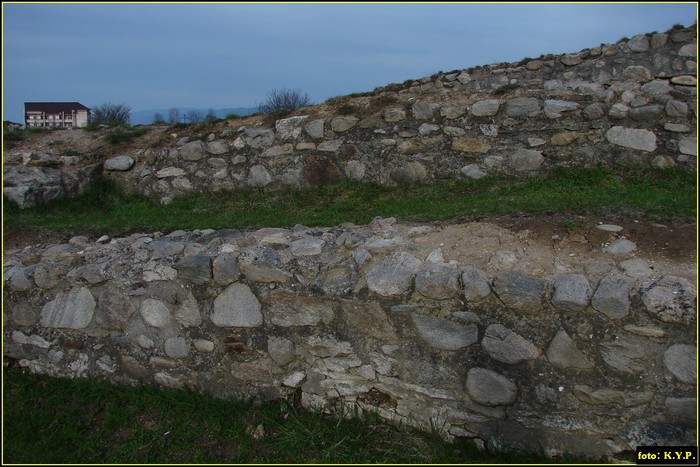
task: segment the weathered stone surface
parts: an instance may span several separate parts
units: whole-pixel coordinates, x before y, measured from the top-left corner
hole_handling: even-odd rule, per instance
[[[681,381],[688,384],[696,384],[696,369],[697,363],[695,345],[679,344],[674,344],[669,347],[664,354],[664,364],[668,371]]]
[[[625,275],[635,278],[644,278],[649,276],[653,274],[653,270],[647,261],[637,258],[633,258],[620,262],[619,267],[624,271]]]
[[[264,313],[269,322],[275,325],[284,327],[297,326],[315,326],[321,323],[328,324],[334,319],[333,303],[326,298],[305,296],[296,294],[290,291],[279,289],[271,292],[262,299],[265,306]]]
[[[291,281],[292,277],[291,273],[286,270],[284,263],[281,257],[276,251],[271,248],[262,246],[253,246],[242,250],[238,257],[238,264],[243,274],[248,280],[258,282],[287,282]]]
[[[558,309],[562,311],[573,312],[581,311],[588,305],[592,292],[588,279],[584,276],[580,274],[565,274],[557,277],[553,283],[553,289],[552,304]]]
[[[257,128],[246,128],[244,132],[244,140],[247,145],[253,148],[259,148],[268,147],[272,145],[274,141],[275,137],[274,131],[269,129]]]
[[[189,354],[189,346],[186,340],[182,337],[173,337],[167,339],[164,345],[165,353],[171,358],[186,358]]]
[[[519,172],[535,171],[539,169],[544,161],[544,157],[540,151],[524,149],[518,149],[508,155],[508,164],[514,171]]]
[[[325,119],[317,119],[311,121],[304,126],[304,130],[311,138],[316,139],[320,139],[324,137],[324,131]]]
[[[493,281],[493,290],[501,301],[508,307],[514,310],[530,313],[543,311],[547,293],[546,283],[542,280],[526,275],[519,271],[511,271],[506,273],[501,273],[496,276]]]
[[[464,292],[464,296],[467,301],[478,301],[488,296],[492,292],[488,278],[484,272],[474,267],[468,266],[463,269],[461,273],[461,281]]]
[[[385,121],[391,123],[395,123],[406,119],[406,114],[404,110],[399,108],[388,108],[384,110],[383,115]]]
[[[249,171],[248,178],[248,182],[250,186],[257,187],[263,187],[269,185],[272,181],[272,177],[264,166],[260,165],[253,165]]]
[[[640,342],[626,338],[621,338],[614,342],[604,343],[600,345],[603,361],[610,367],[623,373],[632,374],[643,372],[647,370],[650,361],[650,357],[648,352]]]
[[[325,245],[325,241],[319,238],[308,237],[298,240],[291,243],[291,251],[294,256],[312,256],[320,254],[322,252]]]
[[[466,106],[450,104],[441,107],[440,112],[441,116],[447,119],[455,119],[460,117],[466,114],[468,110]]]
[[[104,166],[104,170],[115,171],[127,171],[133,167],[135,160],[131,156],[125,155],[119,155],[111,158],[105,161]]]
[[[370,303],[348,300],[341,300],[341,310],[346,321],[352,326],[364,334],[375,338],[383,342],[395,341],[397,337],[393,327],[386,314],[380,305],[375,303]]]
[[[197,140],[197,141],[190,142],[180,147],[179,153],[181,158],[186,161],[192,162],[197,161],[201,159],[205,156],[205,144],[201,141]]]
[[[391,178],[397,182],[403,184],[409,184],[424,180],[427,176],[427,171],[424,165],[419,162],[409,162],[398,167],[391,172]]]
[[[417,273],[415,280],[416,291],[426,297],[439,300],[443,300],[458,297],[460,290],[457,275],[456,265],[441,263],[428,263],[423,265]]]
[[[654,396],[653,392],[649,391],[637,392],[622,391],[611,389],[595,389],[586,385],[576,385],[573,389],[573,393],[576,398],[585,403],[592,405],[606,405],[611,404],[620,405],[624,407],[632,407],[648,403],[652,401]]]
[[[582,63],[582,59],[580,55],[576,54],[568,54],[570,55],[565,55],[561,57],[561,61],[564,65],[569,66],[574,66],[579,64]]]
[[[600,281],[591,301],[591,306],[596,310],[604,314],[612,319],[617,319],[622,318],[628,315],[630,303],[629,293],[633,283],[629,278],[618,276],[610,275],[604,277]]]
[[[476,101],[471,107],[471,111],[472,115],[478,117],[482,117],[493,116],[497,114],[499,109],[502,102],[496,99],[485,99],[487,100]]]
[[[160,328],[165,327],[170,321],[170,311],[163,301],[155,299],[144,299],[141,305],[140,313],[145,323],[150,326]]]
[[[633,65],[629,66],[623,70],[623,78],[633,81],[643,82],[651,80],[652,76],[651,71],[647,68],[643,66]]]
[[[189,292],[187,298],[179,304],[175,311],[175,318],[178,323],[186,327],[198,327],[202,321],[198,303],[194,296]]]
[[[331,129],[335,132],[345,132],[356,126],[359,120],[357,117],[351,116],[336,116],[331,121]]]
[[[461,168],[460,171],[465,177],[472,179],[480,179],[487,176],[488,174],[482,170],[478,165],[474,164],[470,164]]]
[[[333,160],[324,156],[308,156],[304,170],[304,176],[307,182],[312,185],[323,185],[336,184],[340,182],[342,177],[338,168]],[[323,145],[319,145],[319,150],[324,150],[320,148]]]
[[[162,240],[156,240],[148,243],[148,249],[152,251],[151,260],[155,260],[159,259],[172,257],[181,253],[184,249],[184,244],[181,242]]]
[[[682,154],[690,155],[691,156],[696,157],[697,147],[697,140],[695,136],[690,136],[684,138],[680,140],[679,145],[679,149]]]
[[[619,126],[615,126],[606,131],[606,139],[611,143],[619,146],[647,152],[653,152],[656,148],[656,137],[654,133],[648,130],[627,128]]]
[[[687,427],[696,427],[697,421],[697,399],[690,397],[667,397],[665,401],[665,405],[668,411],[674,418],[674,422]]]
[[[470,346],[478,341],[478,329],[476,325],[469,325],[465,326],[445,319],[436,318],[429,316],[414,314],[410,316],[418,333],[425,342],[432,347],[441,350],[458,350],[462,348]]]
[[[238,280],[241,274],[237,262],[238,254],[227,253],[223,253],[214,258],[212,269],[213,278],[217,284],[224,286],[228,285]]]
[[[678,51],[678,55],[681,57],[692,57],[692,58],[696,57],[696,45],[694,44],[688,44],[683,46],[682,46],[680,50]]]
[[[505,111],[508,116],[513,117],[533,117],[539,115],[542,111],[539,100],[531,97],[519,97],[508,100],[506,103]]]
[[[552,339],[546,351],[547,360],[555,367],[561,369],[573,368],[586,370],[594,367],[593,362],[589,359],[577,348],[575,343],[564,330],[559,330]]]
[[[579,109],[580,107],[579,103],[561,100],[554,100],[550,99],[544,101],[544,112],[547,117],[551,119],[556,119],[561,117],[564,112],[568,112]]]
[[[239,283],[233,283],[214,299],[214,310],[210,320],[217,326],[222,327],[257,327],[263,325],[263,316],[261,312],[261,306],[258,300],[247,285]]]
[[[181,176],[186,175],[186,171],[184,169],[175,167],[166,167],[156,172],[156,177],[158,178],[177,177]]]
[[[642,284],[640,288],[642,301],[648,313],[662,322],[689,324],[696,322],[696,290],[693,284],[686,279],[674,276],[664,276],[664,278],[648,281]]]
[[[421,261],[409,253],[403,252],[399,252],[380,259],[374,263],[366,273],[366,279],[369,290],[380,295],[385,296],[398,295],[408,290],[412,283],[414,275],[417,273],[421,265]]]
[[[432,119],[437,111],[440,107],[440,105],[436,103],[418,101],[412,105],[412,109],[413,118],[419,120],[427,120]]]
[[[512,381],[504,376],[491,370],[484,368],[471,368],[467,375],[466,385],[467,391],[471,399],[480,404],[491,407],[505,405],[512,405],[516,401],[518,393],[517,385]]]
[[[301,134],[302,129],[309,117],[307,116],[295,116],[289,118],[277,120],[275,124],[275,128],[277,132],[277,136],[282,140],[290,139],[297,139]]]
[[[453,138],[451,149],[455,151],[473,153],[486,153],[491,150],[492,146],[486,141],[478,138],[458,137]]]
[[[282,145],[269,147],[262,152],[261,157],[268,158],[275,157],[292,154],[294,150],[294,147],[292,143],[287,143]]]
[[[553,135],[550,141],[552,145],[559,146],[565,146],[570,144],[580,138],[581,138],[582,134],[578,132],[561,132]]]
[[[618,239],[603,248],[604,252],[614,255],[623,255],[629,253],[637,249],[636,244],[626,239]]]
[[[92,320],[96,305],[96,303],[90,291],[84,287],[76,286],[67,293],[59,293],[54,300],[47,303],[42,309],[40,324],[45,327],[59,328],[80,329],[87,327]]]
[[[123,330],[127,323],[135,311],[135,307],[131,303],[128,296],[121,292],[113,289],[109,289],[102,292],[98,297],[99,309],[104,317],[107,326],[111,329]]]
[[[645,35],[636,35],[630,39],[627,43],[628,48],[633,52],[645,52],[649,50],[649,38]]]
[[[294,360],[295,356],[294,345],[292,341],[283,337],[272,336],[268,338],[267,349],[270,356],[278,365],[283,366]]]
[[[667,116],[675,118],[685,118],[688,113],[688,106],[683,102],[671,99],[666,102],[664,109]]]
[[[214,342],[204,339],[194,339],[193,343],[196,350],[203,353],[212,353],[215,347]]]
[[[210,256],[201,254],[198,255],[186,257],[175,263],[173,267],[178,271],[178,277],[185,282],[193,284],[200,285],[209,283],[212,277],[212,261]]]
[[[696,77],[688,75],[684,75],[682,76],[676,76],[671,78],[671,83],[673,84],[685,86],[695,86],[697,85],[697,81]]]
[[[526,360],[536,359],[542,354],[542,350],[526,339],[503,326],[499,324],[492,324],[486,328],[481,344],[485,351],[493,358],[501,362],[514,364]]]

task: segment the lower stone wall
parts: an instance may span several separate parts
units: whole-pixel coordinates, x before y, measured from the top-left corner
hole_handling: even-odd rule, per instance
[[[589,261],[571,262],[569,250],[562,248],[553,262],[568,268],[538,270],[499,251],[488,263],[468,264],[446,259],[441,245],[425,242],[439,227],[398,225],[387,219],[377,219],[367,226],[343,225],[332,228],[265,229],[253,232],[231,230],[138,234],[116,239],[73,237],[68,244],[32,247],[6,252],[4,268],[4,353],[33,372],[58,376],[105,378],[120,384],[151,384],[206,392],[222,398],[290,399],[308,408],[316,406],[333,413],[342,405],[380,414],[383,418],[425,428],[436,427],[446,437],[472,438],[491,448],[580,453],[597,458],[644,445],[693,445],[696,431],[696,291],[685,270],[655,269],[633,254],[628,240],[613,241]]]

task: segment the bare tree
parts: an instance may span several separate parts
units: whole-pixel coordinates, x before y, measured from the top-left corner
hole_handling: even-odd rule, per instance
[[[160,112],[156,112],[153,119],[153,124],[158,124],[165,123],[165,120],[163,116]]]
[[[180,117],[179,114],[179,110],[176,108],[171,108],[169,111],[169,123],[173,124],[178,123]]]
[[[275,89],[270,92],[265,99],[259,106],[259,110],[264,113],[268,113],[285,110],[288,111],[292,111],[311,105],[312,103],[310,96],[297,89],[295,90],[284,88],[280,90]]]
[[[125,104],[113,104],[108,102],[92,108],[90,115],[90,122],[94,125],[130,125],[130,117],[131,107]]]
[[[213,108],[210,108],[207,113],[205,117],[205,119],[207,122],[211,122],[217,119],[216,114]]]
[[[185,115],[186,119],[187,122],[192,123],[197,123],[202,121],[203,117],[201,112],[195,110],[191,110]]]

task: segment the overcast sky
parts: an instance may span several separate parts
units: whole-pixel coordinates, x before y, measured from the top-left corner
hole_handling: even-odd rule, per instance
[[[3,120],[22,122],[24,101],[77,101],[91,108],[105,102],[129,104],[134,111],[160,108],[181,107],[219,108],[257,106],[271,89],[286,87],[306,91],[316,104],[334,96],[366,91],[391,83],[428,76],[434,73],[549,54],[573,52],[639,34],[667,30],[675,24],[690,25],[696,21],[698,5],[694,2],[676,4],[666,3],[615,4],[395,4],[201,4],[3,4]]]

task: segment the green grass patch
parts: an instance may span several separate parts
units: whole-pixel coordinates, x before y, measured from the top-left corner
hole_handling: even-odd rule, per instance
[[[98,380],[49,378],[11,369],[4,370],[3,445],[4,462],[14,464],[185,463],[259,463],[268,464],[313,463],[324,464],[347,463],[537,463],[586,462],[585,459],[565,458],[549,459],[539,454],[479,452],[469,441],[447,443],[434,433],[388,424],[374,415],[342,418],[296,409],[286,410],[279,402],[227,401],[184,391],[160,389],[154,386],[122,387]],[[254,436],[255,429],[262,424],[262,436]]]
[[[112,183],[106,180],[96,182],[83,194],[74,198],[56,201],[44,206],[23,210],[6,206],[4,220],[6,229],[26,229],[35,227],[58,230],[71,230],[82,234],[97,233],[122,234],[139,231],[222,228],[292,227],[296,224],[311,226],[330,226],[345,222],[366,224],[376,216],[388,217],[393,216],[406,221],[442,221],[496,215],[523,214],[604,215],[631,216],[657,221],[696,217],[696,178],[694,173],[680,169],[665,170],[639,169],[617,173],[606,169],[555,170],[545,177],[531,179],[495,177],[463,181],[450,180],[428,185],[416,185],[392,187],[348,182],[338,185],[316,187],[301,191],[256,189],[231,193],[213,193],[193,194],[176,199],[164,207],[142,196],[129,196],[121,194]]]

